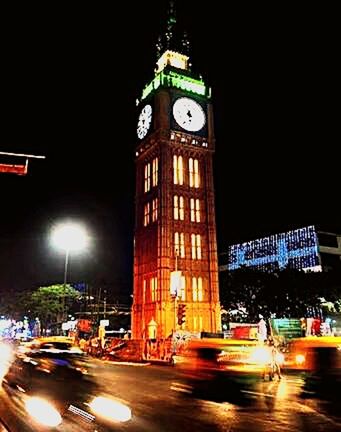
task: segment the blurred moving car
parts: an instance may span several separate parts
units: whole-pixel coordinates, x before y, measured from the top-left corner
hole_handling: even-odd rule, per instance
[[[341,400],[339,403],[339,394],[341,386],[341,338],[331,336],[321,337],[313,336],[311,337],[301,338],[293,341],[291,349],[292,356],[299,365],[294,366],[305,372],[304,383],[301,396],[305,398],[317,398],[331,402],[341,408]]]
[[[285,368],[288,369],[298,370],[306,372],[312,372],[320,367],[320,361],[317,352],[323,349],[330,351],[341,352],[341,337],[327,336],[311,336],[301,338],[293,339],[290,344],[289,351],[285,361]]]
[[[114,430],[115,424],[123,423],[131,420],[131,410],[126,404],[107,396],[103,390],[89,373],[87,356],[69,341],[55,338],[45,338],[34,342],[16,357],[4,378],[6,389],[11,398],[16,402],[17,408],[25,419],[28,415],[34,431],[46,430],[46,428],[58,428],[52,430],[66,430],[66,424],[76,424],[83,431],[98,431]]]
[[[22,353],[24,354],[31,351],[38,350],[49,349],[53,349],[65,351],[69,351],[80,352],[80,350],[74,343],[72,338],[63,336],[52,336],[50,337],[43,337],[35,338],[29,341],[25,342],[21,342],[17,350],[19,354]]]
[[[269,353],[266,346],[259,345],[257,341],[230,339],[203,339],[191,341],[188,346],[182,357],[181,362],[177,363],[184,372],[187,383],[187,387],[193,396],[218,401],[235,401],[238,399],[245,399],[246,395],[250,393],[254,384],[262,378],[264,370],[269,361]]]

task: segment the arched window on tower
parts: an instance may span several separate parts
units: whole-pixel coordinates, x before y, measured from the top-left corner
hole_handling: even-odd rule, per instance
[[[198,159],[189,158],[188,166],[189,174],[189,185],[190,187],[199,188],[200,186],[200,178],[199,167],[199,163]]]
[[[158,217],[158,198],[154,198],[156,199],[153,199],[152,204],[152,220],[153,222],[157,221]]]
[[[200,200],[198,199],[191,198],[190,201],[190,218],[191,222],[199,222],[201,221],[200,212]]]
[[[179,196],[175,195],[173,199],[174,209],[174,220],[184,220],[184,198],[181,196]]]
[[[195,188],[199,188],[200,186],[200,178],[199,167],[199,163],[197,159],[195,159],[194,162],[194,186]]]
[[[173,198],[173,202],[174,208],[173,213],[174,211],[174,220],[178,220],[179,218],[179,198],[176,194]]]
[[[192,187],[194,186],[194,168],[193,159],[191,158],[189,158],[189,186]]]
[[[146,203],[144,206],[144,226],[146,227],[150,222],[150,203]]]
[[[156,277],[152,277],[150,280],[151,296],[151,302],[156,302],[157,300],[157,279]]]
[[[148,164],[145,164],[144,173],[144,192],[148,192],[150,189],[150,170],[150,163],[146,163]]]
[[[152,186],[154,187],[158,185],[158,158],[154,158],[152,162]]]
[[[173,158],[173,183],[177,185],[183,185],[183,180],[184,176],[183,171],[183,157],[181,156],[174,155]]]
[[[179,256],[181,258],[185,258],[185,238],[184,233],[175,232],[174,235],[174,252],[175,256]]]
[[[195,260],[199,260],[202,258],[201,239],[201,235],[199,234],[191,234],[191,243],[192,259]]]
[[[192,294],[193,302],[199,302],[203,301],[203,284],[202,277],[192,277]]]

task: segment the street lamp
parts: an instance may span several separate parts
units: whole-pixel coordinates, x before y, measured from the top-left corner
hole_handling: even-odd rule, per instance
[[[63,283],[65,292],[67,281],[67,275],[69,258],[70,252],[75,252],[80,251],[85,249],[88,243],[88,237],[86,232],[84,228],[78,224],[72,223],[65,223],[59,225],[55,227],[52,233],[51,238],[52,244],[57,248],[65,252],[64,277]],[[63,304],[62,313],[64,319],[64,307],[65,299],[63,296]]]

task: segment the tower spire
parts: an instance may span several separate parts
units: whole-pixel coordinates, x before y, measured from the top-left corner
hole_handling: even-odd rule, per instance
[[[156,44],[157,56],[157,61],[166,50],[175,50],[177,47],[177,42],[175,41],[176,37],[175,33],[175,29],[177,22],[176,15],[175,0],[169,0],[167,12],[167,17],[166,28],[165,32],[160,35]]]
[[[173,0],[169,0],[167,13],[166,30],[160,35],[156,44],[157,55],[155,72],[156,74],[162,71],[165,67],[169,66],[178,69],[189,71],[190,64],[189,63],[189,42],[186,32],[181,32],[178,25],[176,16],[175,1]]]
[[[170,49],[171,47],[171,42],[173,38],[174,34],[174,28],[176,23],[176,19],[175,4],[174,0],[170,0],[169,4],[167,22],[167,28],[165,36],[166,38],[166,49]]]
[[[183,54],[188,55],[189,55],[190,51],[190,43],[188,37],[188,35],[186,31],[184,31],[181,43],[181,46]]]

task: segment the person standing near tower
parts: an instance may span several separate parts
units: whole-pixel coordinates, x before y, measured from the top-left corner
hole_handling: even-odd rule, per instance
[[[267,328],[266,323],[262,315],[260,314],[259,316],[260,320],[258,323],[258,341],[263,344],[267,339]]]

